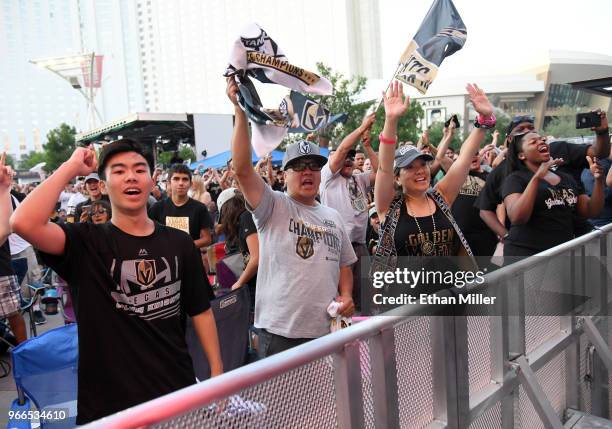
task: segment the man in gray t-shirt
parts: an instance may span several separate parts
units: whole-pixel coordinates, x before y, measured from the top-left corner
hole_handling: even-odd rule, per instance
[[[368,256],[369,253],[365,242],[368,222],[368,204],[367,193],[374,184],[378,167],[378,157],[371,147],[370,142],[370,129],[376,117],[372,114],[365,117],[361,125],[351,133],[347,135],[321,171],[320,195],[322,204],[337,210],[344,221],[353,249],[358,257]],[[361,137],[371,161],[372,172],[354,174],[354,161],[356,152],[353,147]],[[361,294],[360,287],[360,262],[359,260],[352,266],[353,280],[353,299],[358,310],[360,309]]]
[[[334,300],[341,302],[339,313],[349,317],[354,310],[352,295],[352,274],[350,265],[357,261],[339,213],[335,210],[320,204],[315,200],[321,179],[321,168],[328,159],[319,154],[319,147],[311,142],[303,141],[289,145],[282,164],[285,172],[286,194],[272,190],[253,169],[246,114],[238,106],[236,96],[238,89],[233,78],[228,78],[228,95],[235,107],[235,125],[232,140],[232,153],[234,174],[240,185],[258,230],[260,244],[257,289],[255,304],[255,326],[260,329],[259,353],[261,357],[269,356],[330,332],[330,320],[326,311],[328,305]]]

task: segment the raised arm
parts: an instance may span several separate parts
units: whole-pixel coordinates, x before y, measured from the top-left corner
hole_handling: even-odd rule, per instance
[[[12,205],[10,192],[13,173],[10,166],[5,165],[6,153],[3,153],[0,158],[0,246],[3,245],[6,240],[11,233],[11,228],[9,223],[9,219],[12,213]]]
[[[383,222],[394,196],[394,171],[393,171],[395,148],[397,141],[397,130],[399,119],[408,109],[410,101],[408,97],[404,97],[402,84],[396,81],[391,84],[387,93],[383,93],[383,97],[385,112],[385,120],[379,147],[379,166],[376,177],[375,188],[375,198],[376,208],[379,215],[379,219]]]
[[[604,205],[604,176],[602,167],[598,163],[596,158],[594,159],[587,155],[587,163],[588,161],[590,171],[594,178],[594,183],[592,192],[590,198],[585,194],[579,196],[577,207],[577,211],[580,216],[587,218],[594,218],[598,217]]]
[[[436,186],[437,190],[442,194],[449,205],[452,205],[468,175],[472,159],[477,152],[486,135],[485,129],[475,127],[462,145],[458,159],[454,162],[445,175]],[[475,110],[479,113],[479,117],[484,121],[489,120],[493,114],[493,107],[489,101],[484,91],[475,84],[468,84],[466,88],[469,94]]]
[[[272,159],[272,155],[268,154],[266,158],[266,172],[268,180],[270,186],[274,185],[274,184],[276,180],[275,176],[273,173]]]
[[[375,112],[366,116],[359,127],[354,130],[344,138],[338,148],[330,158],[328,162],[332,173],[333,174],[337,173],[342,167],[349,151],[359,140],[364,132],[371,127],[375,119]]]
[[[370,185],[373,186],[375,182],[377,170],[378,170],[379,164],[378,154],[374,150],[371,145],[371,138],[370,134],[371,132],[371,128],[367,128],[362,135],[362,142],[363,146],[366,151],[371,163],[372,170],[370,174]]]
[[[254,209],[258,207],[261,199],[265,184],[260,175],[255,172],[252,165],[252,158],[250,141],[248,131],[248,124],[246,115],[239,106],[237,100],[238,87],[233,77],[227,77],[227,94],[234,106],[235,120],[231,146],[232,152],[232,162],[236,179],[248,204]]]
[[[65,246],[65,233],[57,224],[49,222],[48,214],[52,212],[61,192],[69,181],[76,176],[86,176],[94,171],[97,166],[95,151],[91,148],[78,147],[68,161],[64,162],[54,173],[33,190],[17,209],[11,219],[12,229],[36,248],[50,254],[59,255],[63,254]]]
[[[446,151],[447,151],[453,138],[456,129],[453,121],[451,121],[448,128],[444,126],[443,137],[439,144],[435,155],[435,159],[432,163],[430,169],[432,177],[436,175],[439,171],[441,167],[445,172],[448,171],[453,163],[446,155]],[[428,136],[426,140],[429,140]]]
[[[600,115],[601,121],[599,127],[593,127],[591,131],[595,131],[596,135],[596,143],[588,148],[587,155],[591,157],[596,157],[602,159],[610,157],[610,137],[609,133],[608,122],[606,112],[598,111]]]

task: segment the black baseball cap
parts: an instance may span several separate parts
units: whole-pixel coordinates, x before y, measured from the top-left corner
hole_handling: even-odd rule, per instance
[[[428,154],[423,153],[414,146],[410,145],[405,145],[398,148],[395,152],[395,156],[394,169],[397,169],[405,167],[409,165],[418,158],[422,159],[426,161],[433,161],[434,157]]]
[[[528,122],[532,124],[536,121],[533,115],[519,115],[513,117],[506,130],[506,137],[507,137],[511,134],[515,127],[524,122]]]
[[[149,167],[150,173],[154,171],[154,162],[152,153],[141,144],[134,140],[126,138],[114,141],[104,146],[100,152],[98,163],[98,175],[103,179],[105,179],[104,170],[110,158],[117,154],[128,152],[135,152],[144,157]]]

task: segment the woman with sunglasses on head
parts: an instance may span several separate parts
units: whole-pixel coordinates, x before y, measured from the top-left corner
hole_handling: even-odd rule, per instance
[[[402,146],[395,152],[398,119],[408,110],[409,100],[404,98],[402,85],[395,81],[384,96],[385,122],[383,130],[379,137],[381,143],[379,155],[380,162],[375,185],[375,203],[380,218],[383,223],[382,234],[375,261],[374,271],[378,270],[382,263],[384,271],[393,268],[395,256],[456,256],[462,254],[472,256],[470,248],[453,218],[449,208],[455,200],[468,174],[473,157],[486,136],[486,129],[491,128],[495,125],[493,107],[482,90],[475,85],[468,85],[467,89],[474,107],[479,115],[475,122],[475,127],[462,146],[458,159],[452,164],[447,173],[434,187],[430,188],[431,171],[429,161],[433,161],[433,157],[422,153],[413,146]],[[401,188],[401,192],[397,195],[395,185]],[[471,257],[472,267],[475,268],[475,261]]]
[[[508,235],[504,242],[504,256],[530,256],[570,240],[574,238],[574,218],[575,214],[588,218],[597,216],[603,207],[603,173],[595,158],[587,155],[586,159],[595,182],[591,199],[587,196],[571,175],[554,170],[563,163],[563,159],[551,157],[549,146],[546,142],[546,137],[540,135],[532,129],[525,129],[514,132],[510,137],[506,162],[507,174],[502,187],[502,196],[511,225]]]

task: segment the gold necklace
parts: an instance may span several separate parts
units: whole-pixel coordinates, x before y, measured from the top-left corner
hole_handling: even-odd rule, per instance
[[[420,236],[422,237],[422,241],[420,247],[422,252],[424,256],[431,256],[435,254],[435,246],[433,241],[426,238],[429,237],[423,234],[419,223],[416,216],[412,215],[409,211],[409,204],[406,204],[407,208],[407,212],[414,220],[416,224],[419,231]],[[433,237],[437,231],[434,217],[432,212],[431,216],[433,226],[433,230],[432,237]],[[430,209],[429,198],[426,196],[427,204],[429,211]]]

